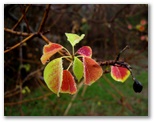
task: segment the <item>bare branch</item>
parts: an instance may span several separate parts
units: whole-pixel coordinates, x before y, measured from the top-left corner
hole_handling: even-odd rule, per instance
[[[44,36],[41,32],[40,35],[45,42],[47,43],[51,43],[51,41],[50,41],[45,37],[47,36]]]
[[[17,23],[13,26],[12,30],[13,30],[17,27],[24,17],[28,10],[30,6],[31,5],[28,5],[25,10],[25,11],[20,18]]]
[[[21,36],[28,36],[32,34],[33,33],[28,33],[19,31],[15,31],[11,29],[5,28],[4,27],[4,31],[9,33]]]
[[[26,14],[21,5],[20,6],[21,10],[23,15],[23,17],[27,26],[28,33],[29,31],[30,33],[30,29],[29,24],[26,17]]]
[[[50,5],[47,5],[46,7],[46,11],[45,9],[44,15],[41,22],[39,27],[38,32],[41,32],[43,30],[43,26],[45,23],[46,19],[47,19],[50,8]]]
[[[30,35],[19,43],[18,43],[15,45],[4,51],[4,53],[6,53],[14,49],[22,44],[33,37],[34,37],[35,34],[32,34]]]
[[[26,100],[24,100],[16,102],[4,103],[5,106],[11,106],[20,104],[29,102],[39,100],[51,95],[52,93],[51,92],[44,95],[40,96],[39,97]]]

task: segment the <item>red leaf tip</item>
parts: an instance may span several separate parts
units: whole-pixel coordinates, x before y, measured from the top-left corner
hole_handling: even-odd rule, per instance
[[[84,46],[80,48],[77,52],[79,54],[83,56],[86,56],[91,57],[92,55],[92,49],[88,46]]]

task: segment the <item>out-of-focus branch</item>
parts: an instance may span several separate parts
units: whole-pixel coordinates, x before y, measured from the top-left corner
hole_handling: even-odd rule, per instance
[[[81,82],[78,86],[78,90],[76,94],[73,96],[66,109],[64,113],[64,115],[65,117],[68,113],[73,103],[77,96],[79,91],[83,85],[83,82]]]
[[[48,16],[49,11],[50,9],[50,5],[48,5],[47,4],[46,9],[43,16],[42,20],[39,27],[38,32],[41,32],[43,29],[43,27]]]
[[[47,43],[51,43],[51,41],[48,41],[50,40],[45,37],[47,36],[44,36],[41,32],[40,35],[45,42]]]
[[[32,34],[30,35],[19,43],[18,43],[15,45],[4,51],[4,53],[6,53],[14,49],[27,41],[36,35],[37,34]]]
[[[51,95],[53,93],[49,92],[51,93],[48,93],[42,96],[39,96],[39,97],[26,100],[18,101],[19,102],[14,102],[4,103],[5,106],[11,106],[20,104],[29,102],[38,100],[42,99]]]
[[[28,33],[19,31],[15,31],[11,29],[5,28],[4,27],[4,31],[9,33],[21,36],[28,36],[32,34],[33,33]]]
[[[27,26],[28,33],[29,31],[30,33],[30,29],[26,16],[26,14],[21,5],[20,4],[20,8],[22,12],[23,16],[24,19]]]
[[[20,18],[17,23],[13,26],[12,30],[13,30],[17,27],[24,17],[28,10],[30,6],[31,5],[28,5],[25,10],[25,11]]]
[[[109,22],[112,23],[121,12],[124,12],[122,11],[130,5],[126,5],[118,11],[110,20]]]

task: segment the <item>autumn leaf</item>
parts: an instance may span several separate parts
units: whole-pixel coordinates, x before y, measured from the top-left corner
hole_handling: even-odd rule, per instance
[[[86,56],[91,57],[92,55],[92,49],[88,46],[84,46],[80,48],[77,52],[79,54],[83,56]]]
[[[43,63],[44,65],[47,61],[47,59],[48,61],[50,57],[59,51],[64,47],[60,45],[55,43],[49,43],[49,44],[44,46],[43,49],[43,54],[41,58],[42,65]]]
[[[75,94],[77,90],[75,80],[74,82],[74,78],[70,72],[66,70],[64,70],[63,73],[63,78],[61,90],[60,92],[63,93]]]
[[[121,67],[117,66],[111,66],[111,77],[116,81],[123,82],[129,77],[130,73],[130,71],[126,68]]]
[[[84,72],[84,82],[86,85],[90,85],[96,81],[102,76],[103,72],[103,71],[99,64],[94,60],[89,57],[85,57],[87,56],[83,57]]]
[[[62,84],[63,72],[62,62],[62,58],[58,58],[53,60],[49,63],[48,63],[44,70],[44,78],[45,82],[50,90],[59,96],[59,93],[61,89]]]

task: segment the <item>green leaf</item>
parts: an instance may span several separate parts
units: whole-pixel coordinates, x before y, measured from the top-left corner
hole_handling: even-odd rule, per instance
[[[76,77],[78,81],[79,82],[83,76],[83,64],[80,60],[80,58],[79,60],[76,56],[73,63],[73,72]]]
[[[62,58],[58,58],[53,60],[45,67],[44,72],[44,78],[45,82],[50,90],[58,95],[56,96],[59,96],[59,93],[61,89],[62,84],[63,72],[62,62]]]
[[[65,33],[66,36],[68,41],[70,42],[73,47],[78,43],[84,38],[85,34],[83,34],[80,36],[76,35],[78,34],[69,33]]]

